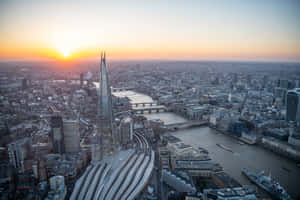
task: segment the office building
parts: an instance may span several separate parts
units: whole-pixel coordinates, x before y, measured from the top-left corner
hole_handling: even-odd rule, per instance
[[[112,123],[112,100],[109,79],[106,67],[106,62],[105,53],[102,53],[101,58],[99,84],[100,88],[99,86],[98,108],[98,137],[100,141],[101,154],[101,158],[105,157],[104,156],[113,154],[114,150],[113,132],[112,129],[113,128]]]
[[[53,152],[56,153],[60,153],[60,154],[65,152],[64,147],[64,139],[63,122],[62,117],[58,115],[53,115],[51,118],[51,132],[50,134],[53,146]]]
[[[133,122],[131,118],[129,117],[127,117],[123,119],[120,125],[120,143],[123,145],[125,145],[129,143],[133,138]]]
[[[291,89],[295,87],[295,83],[292,82],[292,81],[284,79],[279,79],[281,80],[278,80],[277,86],[281,88],[287,89]]]
[[[267,75],[265,75],[263,76],[263,80],[262,87],[265,88],[267,86],[269,78]]]
[[[66,153],[75,153],[80,151],[80,138],[79,129],[79,125],[78,121],[74,120],[65,120],[63,121],[64,139],[63,137],[64,145],[64,149]]]
[[[28,85],[27,84],[27,79],[25,77],[22,81],[22,89],[27,89]]]
[[[83,85],[84,79],[83,81],[84,77],[83,73],[80,73],[80,84],[81,88]]]
[[[286,120],[288,121],[299,122],[300,120],[300,88],[295,88],[297,89],[290,90],[287,92],[286,99]]]
[[[24,172],[24,160],[29,157],[32,151],[32,142],[31,138],[23,138],[25,139],[21,139],[9,144],[8,145],[9,159],[11,164],[17,169],[22,172]]]
[[[48,200],[48,199],[59,200],[64,200],[66,196],[67,192],[67,190],[66,186],[64,182],[64,176],[54,176],[49,179],[50,185],[50,191],[48,192],[48,196],[45,198]]]
[[[237,83],[238,79],[238,75],[235,73],[234,72],[232,79],[232,81],[235,85]]]

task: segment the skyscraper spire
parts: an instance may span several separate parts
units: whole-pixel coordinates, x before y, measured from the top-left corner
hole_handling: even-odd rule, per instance
[[[105,53],[103,53],[101,57],[100,74],[99,81],[100,79],[99,88],[99,95],[98,110],[98,114],[101,120],[102,119],[112,121],[112,106],[111,92],[110,88],[108,75],[107,73],[105,57]]]
[[[113,152],[113,147],[112,126],[112,100],[110,87],[109,82],[109,80],[106,67],[105,52],[102,52],[101,55],[100,73],[99,82],[99,90],[98,111],[98,135],[100,139],[101,157],[103,158],[105,155],[110,154]]]

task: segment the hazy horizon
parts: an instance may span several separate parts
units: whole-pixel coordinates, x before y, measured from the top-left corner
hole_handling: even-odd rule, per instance
[[[236,1],[230,0],[222,2],[216,0],[190,1],[132,1],[128,2],[118,1],[111,2],[105,1],[81,1],[71,2],[64,0],[60,1],[14,0],[5,0],[0,3],[1,46],[0,51],[0,60],[51,60],[67,62],[78,60],[99,59],[101,50],[107,50],[110,60],[184,60],[243,61],[300,62],[300,2],[296,0],[264,0],[260,1],[256,0]]]

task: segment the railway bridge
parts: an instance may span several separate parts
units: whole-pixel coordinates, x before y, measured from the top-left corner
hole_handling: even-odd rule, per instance
[[[153,113],[166,112],[168,110],[167,107],[166,107],[162,105],[154,105],[156,106],[152,105],[154,106],[142,107],[136,107],[132,108],[133,112],[137,114],[143,114],[147,112],[148,113]]]
[[[132,87],[123,87],[117,88],[111,87],[111,92],[114,92],[112,93],[117,92],[130,91],[136,89]]]

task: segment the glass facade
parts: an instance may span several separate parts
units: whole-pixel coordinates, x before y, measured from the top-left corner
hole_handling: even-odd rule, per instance
[[[295,121],[299,120],[299,107],[298,109],[299,103],[299,94],[293,91],[289,91],[287,94],[286,99],[287,103],[286,118],[287,121]]]

